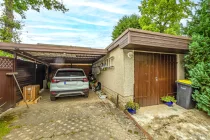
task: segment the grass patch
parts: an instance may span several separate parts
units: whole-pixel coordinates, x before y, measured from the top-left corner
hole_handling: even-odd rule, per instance
[[[6,122],[4,122],[0,121],[0,140],[2,140],[3,137],[9,133],[10,133],[10,132],[12,128],[10,128],[8,123]]]
[[[138,135],[139,133],[136,131],[134,131],[134,134]]]
[[[129,133],[132,133],[132,130],[128,130]]]
[[[0,140],[2,140],[2,139],[5,135],[9,134],[12,129],[16,128],[20,128],[22,126],[15,127],[17,126],[11,126],[11,124],[16,118],[16,116],[12,115],[9,115],[5,116],[1,118],[0,119]]]

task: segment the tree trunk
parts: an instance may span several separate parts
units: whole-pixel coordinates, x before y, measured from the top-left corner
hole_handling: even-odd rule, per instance
[[[11,34],[11,37],[8,38],[8,41],[11,42],[12,42],[12,37],[13,39],[12,35],[13,37],[13,26],[10,24],[13,23],[14,19],[13,10],[13,0],[5,0],[5,13],[8,20],[9,21],[5,23],[5,27],[8,31],[9,34]]]
[[[160,22],[159,27],[160,30],[159,31],[160,33],[164,33],[164,28],[162,24]]]

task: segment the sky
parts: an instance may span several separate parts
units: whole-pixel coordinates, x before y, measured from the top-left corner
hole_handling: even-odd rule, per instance
[[[22,43],[36,44],[39,43],[50,44],[67,45],[87,47],[96,48],[104,48],[108,46],[112,42],[111,35],[113,28],[117,23],[120,18],[125,15],[130,15],[134,13],[139,14],[138,9],[138,5],[140,5],[140,0],[63,0],[64,5],[70,10],[66,14],[58,11],[49,11],[42,9],[39,13],[31,10],[26,13],[26,18],[23,22],[25,26],[23,28],[21,37]]]
[[[26,12],[26,19],[22,20],[24,26],[21,32],[21,43],[34,44],[40,43],[45,44],[65,45],[72,46],[76,46],[96,48],[104,48],[108,46],[112,42],[111,35],[114,27],[117,23],[124,15],[139,14],[138,6],[140,5],[141,0],[62,0],[64,5],[70,10],[65,13],[58,11],[53,10],[49,11],[43,8],[40,12],[30,10]],[[187,20],[182,20],[182,23],[185,24]],[[21,18],[16,15],[17,20]],[[200,0],[195,0],[193,1],[197,2]],[[2,0],[0,0],[1,4]],[[1,8],[0,13],[1,15]]]

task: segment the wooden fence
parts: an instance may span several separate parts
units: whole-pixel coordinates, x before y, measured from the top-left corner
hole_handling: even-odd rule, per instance
[[[6,76],[6,73],[11,72],[13,72],[14,68],[14,59],[10,58],[2,57],[0,57],[0,110],[1,108],[0,112],[2,112],[10,108],[15,106],[16,101],[15,100],[15,85],[14,80],[12,76]]]
[[[15,107],[16,103],[22,100],[22,96],[12,76],[7,76],[6,73],[13,72],[18,72],[18,76],[17,74],[16,77],[18,81],[21,88],[22,90],[24,86],[37,84],[41,86],[39,87],[42,88],[43,86],[43,81],[45,78],[45,69],[46,69],[45,65],[37,64],[34,62],[29,61],[17,60],[12,58],[0,57],[0,113],[12,107]]]

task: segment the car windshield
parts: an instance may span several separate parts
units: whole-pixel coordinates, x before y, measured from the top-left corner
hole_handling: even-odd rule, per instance
[[[84,72],[80,70],[60,70],[56,73],[56,77],[75,77],[84,76]]]

